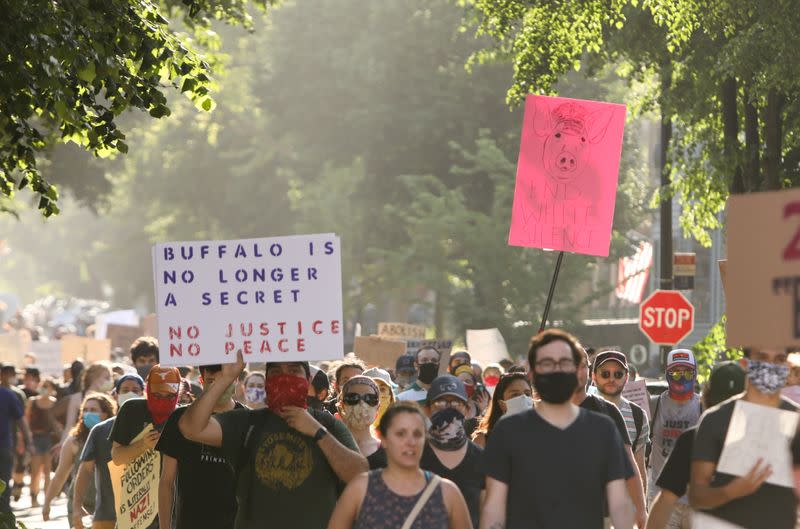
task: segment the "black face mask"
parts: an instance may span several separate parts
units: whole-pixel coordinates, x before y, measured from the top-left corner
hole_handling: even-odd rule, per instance
[[[419,371],[418,380],[425,384],[429,384],[437,377],[439,369],[439,363],[427,363],[419,365]]]
[[[448,451],[458,450],[466,444],[467,440],[467,436],[464,427],[464,415],[459,411],[452,408],[448,408],[443,410],[435,412],[431,417],[431,425],[429,431],[431,445],[441,450]]]
[[[554,404],[562,404],[571,398],[578,385],[577,372],[569,372],[557,371],[545,374],[533,373],[533,383],[537,393],[543,401]]]

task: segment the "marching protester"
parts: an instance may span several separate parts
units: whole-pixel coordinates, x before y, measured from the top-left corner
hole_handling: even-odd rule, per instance
[[[348,380],[343,386],[339,398],[339,414],[358,446],[359,450],[367,459],[370,469],[382,468],[386,466],[386,455],[378,438],[373,435],[372,427],[376,419],[380,401],[380,390],[372,378],[362,375],[356,375]]]
[[[27,397],[24,392],[17,387],[17,375],[15,365],[3,362],[0,366],[0,386],[9,389],[17,398],[23,410],[23,416],[17,419],[12,420],[11,428],[12,442],[14,448],[12,466],[13,485],[10,487],[13,492],[14,501],[19,500],[22,492],[25,471],[32,444],[30,432],[24,413],[27,401]]]
[[[95,509],[94,487],[91,486],[91,495],[83,502],[76,504],[72,501],[74,487],[78,468],[80,464],[80,455],[93,426],[115,414],[117,409],[116,404],[109,396],[102,394],[90,394],[84,400],[79,409],[78,421],[73,427],[69,429],[67,437],[61,446],[58,466],[47,490],[42,509],[42,514],[45,521],[49,519],[52,500],[60,494],[68,478],[72,476],[73,482],[67,493],[68,519],[71,527],[82,528],[82,517],[87,513],[91,514]]]
[[[62,427],[56,420],[52,413],[56,400],[56,386],[52,378],[47,377],[41,382],[36,396],[30,397],[27,404],[25,415],[31,432],[32,448],[30,471],[30,488],[32,507],[39,507],[38,496],[43,475],[45,492],[49,486],[52,463],[52,454],[51,450],[57,440],[61,437]]]
[[[261,409],[266,407],[266,402],[265,377],[263,373],[259,372],[252,372],[243,380],[244,388],[244,402],[247,407],[251,409]]]
[[[417,379],[417,373],[416,363],[414,355],[406,354],[401,356],[396,360],[395,371],[395,381],[398,386],[398,392],[402,392],[413,386]]]
[[[162,453],[162,466],[158,492],[160,529],[190,529],[200,527],[208,529],[233,529],[237,506],[235,491],[236,487],[233,470],[219,448],[189,441],[181,433],[177,424],[187,407],[182,407],[175,410],[167,421],[155,449]],[[216,414],[245,407],[233,399],[236,382],[231,382],[214,404],[212,413]],[[204,390],[212,385],[222,371],[221,365],[208,365],[199,367],[200,380]],[[173,524],[173,505],[175,519]]]
[[[24,415],[23,401],[8,386],[10,378],[6,373],[5,365],[2,365],[2,384],[0,384],[0,478],[4,483],[9,484],[12,476],[14,464],[16,424],[23,419]],[[7,486],[0,496],[0,513],[11,513],[10,498],[12,487]]]
[[[334,373],[333,386],[334,392],[337,397],[341,391],[341,389],[348,380],[355,376],[363,374],[366,368],[365,364],[359,359],[352,354],[348,354],[338,364],[335,368]]]
[[[622,397],[622,393],[629,379],[629,369],[626,356],[622,353],[617,351],[603,351],[598,353],[592,365],[593,369],[592,378],[595,383],[599,395],[616,406],[622,414],[631,443],[631,448],[643,484],[647,483],[645,464],[645,454],[646,448],[650,441],[649,436],[649,424],[647,416],[642,408],[636,404]]]
[[[748,385],[743,394],[728,400],[704,413],[699,423],[692,450],[692,462],[689,495],[691,506],[696,510],[695,523],[711,517],[712,523],[725,527],[731,525],[748,529],[791,529],[796,526],[798,501],[794,488],[766,482],[775,470],[763,460],[768,454],[759,453],[753,454],[754,463],[745,476],[735,476],[722,472],[717,469],[736,404],[741,402],[769,408],[797,412],[799,407],[791,401],[781,396],[781,390],[785,385],[789,372],[786,350],[763,348],[745,348],[745,354]],[[784,437],[782,431],[758,432],[747,430],[744,435]]]
[[[648,514],[647,529],[692,529],[692,513],[686,504],[678,503],[678,499],[685,496],[690,477],[692,449],[697,428],[693,426],[682,433],[676,442],[656,482],[660,490],[655,499]],[[714,366],[702,395],[703,408],[709,409],[745,390],[745,372],[737,362],[723,362]]]
[[[379,527],[386,529],[466,529],[472,527],[465,502],[457,486],[450,481],[420,468],[420,462],[425,444],[425,417],[416,403],[400,401],[393,404],[388,408],[380,423],[379,432],[387,457],[387,467],[359,475],[350,481],[339,499],[327,525],[328,529],[371,529]]]
[[[92,428],[80,454],[80,463],[75,477],[72,496],[73,505],[84,504],[85,496],[94,494],[94,507],[92,529],[114,529],[116,522],[116,513],[113,486],[108,465],[111,460],[112,441],[108,439],[117,416],[113,416],[101,422]],[[114,395],[119,409],[128,400],[140,397],[144,391],[144,382],[138,374],[129,373],[122,376],[116,381]]]
[[[478,427],[481,417],[483,416],[491,401],[491,396],[484,386],[478,382],[474,374],[470,365],[462,364],[453,369],[453,373],[464,385],[468,398],[465,415],[466,419],[465,423],[465,427],[468,437],[471,437],[474,432]]]
[[[80,391],[69,396],[67,402],[66,420],[65,425],[71,425],[77,422],[80,407],[86,396],[93,393],[98,393],[109,394],[113,388],[113,375],[110,364],[106,362],[97,362],[90,365],[83,371]],[[68,434],[68,429],[65,427],[61,441],[63,442]]]
[[[311,381],[309,385],[308,396],[307,401],[309,408],[320,410],[327,410],[326,405],[330,395],[330,385],[328,376],[324,369],[310,366],[311,377]]]
[[[484,368],[482,376],[484,385],[485,385],[490,395],[493,395],[496,386],[499,382],[500,378],[504,372],[504,371],[500,364],[496,363],[490,363]]]
[[[150,369],[159,363],[159,349],[158,342],[155,338],[147,336],[142,336],[132,343],[130,349],[130,355],[132,363],[140,377],[146,381]]]
[[[238,503],[236,527],[240,529],[254,529],[263,527],[265,518],[276,527],[291,527],[295,529],[317,529],[326,525],[337,500],[340,483],[347,482],[360,473],[368,470],[368,464],[344,424],[325,412],[306,409],[310,372],[307,362],[266,363],[267,408],[260,410],[240,409],[212,416],[214,406],[245,366],[239,350],[236,363],[223,365],[222,370],[202,396],[189,406],[179,420],[180,431],[189,440],[220,448],[235,471]]]
[[[607,415],[615,424],[622,440],[633,472],[625,478],[628,492],[636,510],[636,518],[637,526],[641,529],[646,525],[646,509],[643,485],[631,447],[632,445],[624,419],[618,408],[613,404],[595,395],[587,393],[587,384],[589,380],[589,360],[585,350],[581,348],[580,360],[577,366],[576,374],[578,381],[578,385],[572,399],[573,403],[587,410]]]
[[[512,372],[503,375],[497,385],[488,410],[483,416],[479,426],[472,436],[473,442],[478,446],[484,448],[493,428],[503,415],[510,412],[508,402],[514,399],[513,404],[519,403],[519,408],[513,411],[517,412],[533,408],[532,389],[526,373],[522,372]]]
[[[435,347],[423,347],[417,351],[414,357],[414,369],[418,373],[416,381],[409,386],[408,388],[397,395],[397,400],[409,400],[414,401],[421,405],[425,405],[427,398],[427,391],[434,379],[438,376],[441,353]]]
[[[448,364],[448,369],[451,374],[456,375],[455,370],[458,367],[462,365],[467,365],[471,367],[472,360],[470,355],[468,351],[462,350],[460,351],[456,351],[451,353]]]
[[[669,389],[659,396],[652,411],[651,424],[651,452],[649,463],[648,504],[651,504],[659,490],[655,482],[681,433],[687,429],[696,425],[702,412],[700,398],[695,394],[696,372],[696,363],[693,353],[686,349],[674,349],[667,354],[665,374]],[[678,507],[673,511],[674,523],[679,523],[678,519],[685,515],[686,507]],[[678,502],[682,505],[688,505],[688,499],[684,497]]]
[[[485,474],[482,461],[483,449],[471,442],[465,427],[465,414],[468,402],[468,397],[463,382],[455,376],[447,374],[436,378],[428,391],[428,410],[430,418],[429,434],[419,467],[456,483],[467,505],[473,526],[478,527],[480,502],[485,485]]]
[[[484,455],[486,474],[486,497],[481,512],[480,529],[574,528],[601,529],[604,523],[604,499],[607,503],[613,526],[617,529],[632,529],[634,514],[626,487],[626,479],[634,473],[618,429],[609,418],[578,406],[571,400],[578,387],[578,366],[586,360],[586,354],[573,336],[560,330],[545,330],[532,339],[528,355],[533,384],[541,400],[535,409],[505,417],[496,424],[488,441]]]
[[[372,428],[377,429],[379,421],[386,410],[395,400],[395,390],[399,387],[392,380],[390,374],[384,369],[373,367],[364,372],[364,375],[370,377],[377,384],[380,391],[380,401],[375,420]]]

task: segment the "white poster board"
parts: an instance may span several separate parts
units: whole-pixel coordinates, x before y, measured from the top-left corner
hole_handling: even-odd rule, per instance
[[[153,247],[154,277],[161,365],[202,365],[234,362],[237,350],[242,350],[246,362],[325,360],[343,357],[343,341],[340,239],[334,233],[221,241],[202,241],[159,243]]]
[[[94,337],[97,339],[103,339],[107,338],[107,328],[108,324],[131,326],[138,326],[140,322],[139,317],[135,310],[120,310],[103,314],[97,315],[95,319],[95,332]]]
[[[466,335],[467,349],[472,359],[477,361],[484,367],[490,363],[496,363],[504,359],[510,360],[510,358],[504,338],[497,328],[491,329],[467,330]]]
[[[772,466],[772,474],[766,481],[772,484],[785,487],[794,487],[792,468],[792,458],[789,447],[796,431],[799,417],[798,413],[746,402],[740,399],[736,401],[723,448],[716,471],[738,476],[745,476],[760,458],[767,464]]]
[[[161,453],[153,449],[148,449],[129,464],[124,466],[115,465],[112,460],[107,463],[114,492],[115,504],[117,516],[117,529],[146,529],[153,521],[158,513],[158,493],[161,464]],[[137,442],[153,429],[152,424],[148,424],[145,428],[132,442]]]
[[[622,393],[622,397],[640,406],[645,412],[648,422],[650,419],[650,401],[648,392],[646,386],[646,382],[643,378],[639,380],[629,381],[625,386]]]
[[[36,355],[36,364],[42,374],[57,377],[62,376],[63,372],[63,367],[61,345],[60,341],[55,340],[48,342],[32,341],[29,347],[30,351]]]

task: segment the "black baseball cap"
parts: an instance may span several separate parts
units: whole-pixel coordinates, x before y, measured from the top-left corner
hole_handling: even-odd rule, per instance
[[[415,358],[411,355],[406,354],[399,357],[396,362],[396,367],[395,371],[398,372],[401,370],[415,370]]]
[[[437,399],[447,395],[455,396],[466,402],[468,398],[464,383],[458,377],[447,374],[440,376],[433,380],[427,394],[428,402],[432,402]]]
[[[627,370],[628,366],[626,356],[622,353],[618,351],[603,351],[598,353],[595,359],[593,366],[593,371],[595,372],[599,369],[601,365],[609,361],[614,361],[619,363],[623,368]]]

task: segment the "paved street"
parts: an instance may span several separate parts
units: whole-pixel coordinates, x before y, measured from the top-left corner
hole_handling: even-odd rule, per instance
[[[63,495],[54,501],[51,505],[51,520],[47,522],[42,521],[41,506],[34,508],[31,507],[31,499],[27,485],[19,501],[14,502],[12,498],[12,508],[17,517],[17,520],[23,523],[27,529],[65,529],[69,527],[67,514],[66,499]],[[44,498],[44,494],[42,491],[39,496],[40,505]]]

